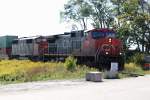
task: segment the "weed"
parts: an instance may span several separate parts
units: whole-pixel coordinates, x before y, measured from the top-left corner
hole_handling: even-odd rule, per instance
[[[77,65],[76,62],[77,64],[77,59],[74,58],[74,57],[68,56],[70,57],[66,58],[65,63],[65,65],[69,71],[75,71]]]
[[[96,69],[85,67],[87,66],[77,66],[74,59],[73,58],[73,62],[71,64],[67,62],[69,68],[63,65],[66,65],[63,63],[45,62],[34,62],[27,60],[1,60],[0,63],[0,82],[3,83],[13,83],[20,82],[37,81],[43,80],[56,79],[67,79],[78,78],[82,78],[84,77],[86,72],[96,70]],[[71,60],[72,62],[72,57]]]

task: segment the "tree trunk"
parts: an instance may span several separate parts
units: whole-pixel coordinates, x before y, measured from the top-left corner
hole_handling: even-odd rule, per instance
[[[142,51],[144,54],[144,31],[142,34]]]
[[[87,28],[84,17],[82,20],[83,24],[83,30],[86,30]]]

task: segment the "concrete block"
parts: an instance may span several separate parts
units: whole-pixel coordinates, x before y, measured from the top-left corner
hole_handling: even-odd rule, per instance
[[[86,74],[86,81],[101,82],[102,80],[102,73],[100,72],[89,72],[87,73]]]
[[[118,71],[109,71],[105,72],[105,78],[113,79],[118,78]]]

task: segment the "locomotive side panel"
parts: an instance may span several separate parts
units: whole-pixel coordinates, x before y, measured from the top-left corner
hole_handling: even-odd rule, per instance
[[[38,45],[38,53],[39,55],[48,54],[48,43],[45,39],[41,39],[43,40],[39,42]]]
[[[1,36],[0,39],[0,58],[6,59],[7,57],[7,59],[11,56],[12,46],[12,41],[17,38],[19,37],[15,36]]]
[[[22,56],[23,57],[31,55],[33,51],[33,43],[30,43],[25,40],[18,40],[20,39],[14,41],[12,45],[12,56]],[[19,42],[14,42],[17,41]]]
[[[86,56],[94,56],[95,54],[95,41],[93,40],[91,35],[89,31],[88,34],[84,39],[82,43],[81,51],[81,55]]]
[[[12,43],[12,51],[11,55],[14,56],[19,56],[18,44],[18,40],[14,40]]]
[[[26,58],[30,57],[39,56],[41,52],[44,53],[43,50],[45,50],[45,46],[43,42],[40,42],[43,40],[39,38],[42,38],[38,36],[39,37],[35,37],[21,38],[17,39],[13,41],[12,48],[13,48],[12,51],[12,56],[16,57],[14,56],[21,57],[28,57]],[[48,52],[48,47],[47,50]],[[40,44],[41,43],[43,44]],[[48,46],[48,43],[47,44]]]
[[[59,37],[56,41],[57,50],[56,54],[70,54],[72,50],[71,46],[71,42],[70,35],[63,35],[59,36]]]
[[[57,47],[56,43],[48,43],[48,54],[56,54],[57,52]]]
[[[57,35],[57,39],[55,36],[54,38],[56,39],[52,39],[52,37],[50,42],[49,40],[49,52],[47,53],[51,54],[58,55],[56,54],[62,55],[60,54],[65,55],[69,55],[73,54],[81,48],[81,44],[83,40],[83,33],[84,35],[83,31],[78,31],[74,32],[71,32],[59,35]],[[51,41],[54,40],[56,41]]]

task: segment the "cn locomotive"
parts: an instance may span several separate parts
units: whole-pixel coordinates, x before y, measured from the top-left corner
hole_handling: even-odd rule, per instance
[[[75,56],[73,57],[77,58],[78,63],[85,64],[91,66],[96,66],[102,69],[110,69],[110,66],[111,62],[117,62],[119,65],[119,70],[123,69],[124,62],[123,57],[123,45],[121,41],[121,40],[116,38],[116,33],[114,30],[105,28],[100,28],[102,29],[96,29],[90,30],[86,32],[82,31],[83,30],[79,31],[66,32],[63,34],[47,36],[26,37],[20,38],[16,38],[12,41],[11,48],[11,54],[8,56],[11,58],[15,58],[22,59],[26,58],[34,60],[53,61],[63,61],[66,57],[71,56]]]
[[[81,54],[83,54],[83,56],[87,56],[90,61],[95,62],[95,64],[99,66],[99,65],[104,67],[104,69],[108,69],[109,71],[111,64],[110,66],[111,62],[117,62],[119,65],[119,70],[123,70],[124,65],[123,48],[123,44],[121,40],[116,38],[116,32],[114,30],[110,29],[94,29],[87,32],[88,33],[83,42],[83,44],[81,48]]]

